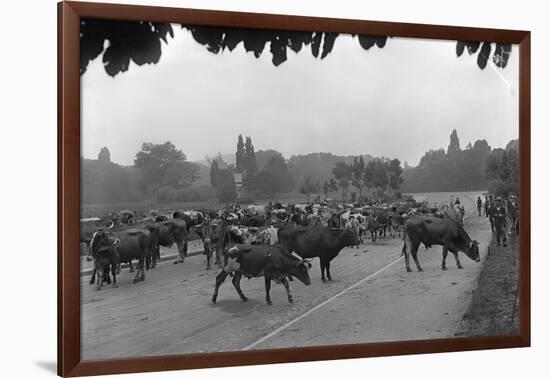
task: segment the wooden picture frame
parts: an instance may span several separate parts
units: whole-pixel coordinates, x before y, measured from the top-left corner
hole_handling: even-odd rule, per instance
[[[58,375],[63,376],[75,376],[156,371],[291,362],[341,359],[501,348],[526,347],[530,345],[530,103],[530,32],[523,31],[352,20],[217,11],[93,3],[61,2],[58,6]],[[125,20],[143,20],[211,26],[222,26],[301,31],[319,31],[401,37],[471,41],[484,41],[519,44],[519,57],[520,193],[520,252],[519,303],[520,331],[518,336],[491,336],[330,346],[228,352],[85,361],[80,358],[80,262],[75,250],[79,249],[80,184],[80,99],[79,30],[81,18],[91,18]]]

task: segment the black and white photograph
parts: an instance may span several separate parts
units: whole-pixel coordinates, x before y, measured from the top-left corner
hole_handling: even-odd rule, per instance
[[[519,46],[512,44],[335,33],[218,27],[144,21],[127,21],[83,18],[80,23],[81,147],[80,239],[81,359],[89,360],[485,336],[515,335],[519,333],[518,289],[519,253]]]

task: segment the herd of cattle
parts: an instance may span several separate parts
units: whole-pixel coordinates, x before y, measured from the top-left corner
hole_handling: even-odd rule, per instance
[[[232,278],[232,283],[243,301],[247,300],[240,287],[240,278],[265,276],[266,303],[271,304],[269,293],[271,282],[282,283],[287,292],[288,300],[292,302],[288,281],[293,281],[293,276],[308,286],[311,282],[309,277],[310,259],[319,257],[322,281],[332,280],[330,270],[331,262],[343,248],[365,243],[368,234],[373,243],[379,238],[402,237],[406,271],[410,272],[409,253],[413,258],[418,270],[422,270],[417,257],[418,248],[422,244],[427,248],[436,245],[443,245],[442,269],[446,269],[445,260],[448,252],[453,253],[458,268],[462,268],[457,254],[460,250],[473,260],[479,261],[478,243],[470,239],[462,224],[464,207],[431,206],[426,202],[420,203],[412,200],[387,204],[340,204],[336,203],[290,204],[275,203],[265,206],[251,205],[247,206],[229,205],[219,210],[178,210],[162,213],[152,210],[147,213],[126,210],[100,218],[81,219],[81,242],[87,245],[87,258],[94,266],[90,281],[99,290],[105,282],[117,288],[117,274],[120,274],[121,263],[129,263],[130,271],[134,270],[132,263],[138,261],[134,283],[145,280],[145,271],[155,267],[160,257],[160,246],[177,245],[178,256],[174,264],[183,263],[187,255],[188,241],[193,238],[202,240],[206,262],[206,269],[210,269],[212,256],[222,269],[216,278],[216,284],[212,302],[216,302],[219,288],[229,274]]]

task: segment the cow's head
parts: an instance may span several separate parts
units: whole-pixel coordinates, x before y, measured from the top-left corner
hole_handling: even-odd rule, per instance
[[[480,262],[479,248],[479,244],[477,241],[473,240],[468,245],[464,252],[468,257],[477,262]]]
[[[309,271],[312,265],[309,260],[305,260],[298,255],[293,251],[292,254],[298,261],[297,265],[292,269],[291,274],[295,277],[299,279],[300,281],[306,285],[311,285],[310,275],[309,277]]]
[[[90,247],[88,252],[87,261],[95,260],[102,251],[105,251],[118,244],[121,241],[105,230],[97,230],[94,234],[90,243]]]

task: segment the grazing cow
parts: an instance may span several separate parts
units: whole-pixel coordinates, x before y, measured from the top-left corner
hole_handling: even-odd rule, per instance
[[[189,228],[186,221],[180,218],[176,218],[169,221],[158,223],[160,226],[159,233],[158,244],[169,248],[175,241],[178,251],[178,256],[174,263],[174,264],[183,263],[187,256],[188,244],[188,238]],[[161,257],[157,248],[157,257]]]
[[[480,262],[478,242],[470,238],[460,223],[454,220],[447,218],[441,218],[430,216],[414,216],[406,221],[404,227],[404,243],[402,251],[405,257],[405,264],[407,272],[411,272],[408,253],[411,254],[417,267],[418,271],[422,271],[417,256],[419,246],[421,242],[428,248],[434,245],[442,245],[442,270],[446,270],[446,257],[449,250],[453,254],[456,262],[457,268],[462,269],[458,256],[459,251],[464,252],[468,257],[477,262]]]
[[[308,258],[319,257],[320,261],[322,282],[326,282],[325,273],[329,281],[332,281],[330,270],[330,263],[339,253],[345,247],[359,244],[359,240],[355,234],[348,230],[344,230],[319,227],[299,227],[286,227],[278,230],[278,235],[279,243],[290,251],[294,251],[303,258]]]
[[[115,224],[109,219],[95,218],[86,218],[80,220],[80,243],[84,243],[86,246],[86,253],[83,255],[90,255],[90,244],[94,233],[98,230],[103,229],[107,227],[111,227]]]
[[[204,220],[204,216],[201,212],[193,210],[185,211],[176,210],[172,214],[172,219],[180,219],[186,222],[187,232],[188,234],[191,228],[198,225],[202,224]]]
[[[117,273],[117,267],[119,258],[116,249],[116,245],[121,241],[118,239],[113,237],[103,231],[94,232],[93,242],[90,248],[90,256],[92,256],[94,262],[94,266],[91,279],[89,284],[93,284],[97,274],[96,290],[101,290],[104,282],[111,283],[110,276],[111,271],[113,278],[112,287],[116,288],[118,285],[116,277]]]
[[[312,265],[298,256],[290,253],[281,245],[275,245],[271,246],[263,245],[247,245],[237,244],[224,250],[224,266],[221,272],[217,275],[215,289],[212,298],[212,302],[216,304],[219,288],[229,274],[233,276],[232,282],[237,292],[243,301],[249,300],[243,293],[240,287],[240,281],[243,275],[248,278],[264,276],[266,295],[266,301],[268,305],[272,304],[270,297],[271,280],[277,283],[282,283],[285,288],[289,303],[293,303],[293,299],[289,287],[288,278],[293,277],[297,278],[306,285],[310,285],[309,269]]]
[[[126,209],[121,211],[117,214],[119,220],[121,224],[130,224],[134,223],[136,219],[136,215],[134,211]]]
[[[371,236],[371,240],[373,243],[376,242],[378,234],[380,227],[376,217],[372,215],[368,215],[366,219],[366,227],[369,232],[370,232]]]
[[[96,243],[101,246],[106,244],[105,240],[118,240],[114,249],[116,256],[112,257],[116,262],[116,264],[123,263],[130,263],[134,259],[138,259],[138,268],[133,283],[145,280],[145,263],[151,249],[151,234],[148,230],[142,229],[131,229],[126,231],[112,232],[112,233],[102,230],[95,233],[91,243],[92,258],[96,261],[97,254],[95,257],[93,252],[96,251]],[[91,285],[94,284],[95,274],[99,272],[101,274],[99,268],[94,266],[94,268],[90,282]],[[116,268],[111,273],[115,275]],[[106,260],[101,260],[105,263]]]
[[[205,222],[202,226],[195,226],[194,229],[205,245],[205,254],[207,255],[207,270],[209,265],[208,261],[209,259],[206,248],[210,249],[210,256],[215,253],[216,265],[221,266],[223,247],[232,241],[228,231],[228,226],[225,220],[221,219],[217,219],[209,223]],[[209,234],[210,242],[205,242]],[[209,244],[208,248],[206,244]]]
[[[391,235],[391,219],[385,211],[377,211],[375,214],[375,218],[378,224],[379,233],[379,237],[383,237],[384,239],[386,238],[387,230],[389,229]]]
[[[247,216],[243,218],[239,218],[236,222],[238,225],[248,227],[260,227],[265,226],[266,222],[266,220],[265,216],[258,215],[254,215],[252,216]]]
[[[308,217],[307,213],[300,211],[295,213],[289,218],[289,222],[294,224],[298,226],[302,226],[304,227],[308,225]]]

